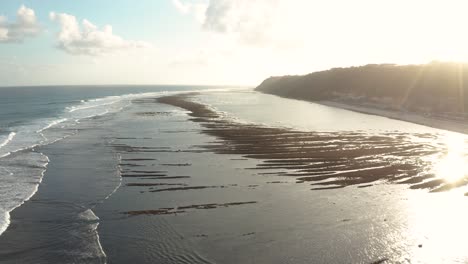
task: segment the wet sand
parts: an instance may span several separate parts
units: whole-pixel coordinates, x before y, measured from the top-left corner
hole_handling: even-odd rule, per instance
[[[433,146],[415,141],[413,137],[428,138],[434,136],[428,133],[415,134],[395,133],[383,133],[376,135],[360,132],[305,132],[240,123],[224,119],[216,112],[205,105],[192,100],[196,93],[162,97],[155,101],[179,107],[188,111],[192,121],[200,123],[203,128],[202,132],[215,137],[220,140],[207,145],[198,146],[220,154],[237,154],[249,158],[258,159],[262,161],[253,169],[268,170],[267,174],[274,174],[295,177],[298,183],[307,182],[312,182],[313,190],[321,190],[335,188],[341,188],[352,185],[367,187],[379,182],[401,184],[409,184],[411,189],[427,189],[433,192],[444,191],[467,185],[468,181],[466,177],[450,183],[442,179],[436,179],[434,174],[427,169],[433,165],[425,158],[440,154],[441,150]]]
[[[171,214],[184,213],[187,211],[185,210],[194,209],[215,209],[221,207],[237,206],[239,205],[254,204],[258,202],[254,201],[250,201],[248,202],[233,202],[221,204],[212,203],[208,204],[203,204],[184,206],[180,206],[172,208],[161,208],[156,210],[152,210],[134,211],[123,212],[123,214],[132,215],[130,216],[147,215],[162,215]]]
[[[326,263],[359,263],[400,262],[425,259],[418,252],[431,252],[431,243],[447,243],[447,240],[435,239],[431,229],[416,233],[421,221],[411,222],[412,213],[406,213],[414,203],[451,192],[432,194],[427,192],[446,185],[427,170],[431,165],[425,157],[442,154],[441,148],[414,139],[432,140],[436,134],[399,132],[367,133],[360,131],[308,132],[236,122],[206,105],[197,102],[201,94],[184,95],[134,100],[133,111],[126,113],[114,148],[121,156],[120,169],[123,180],[122,186],[97,213],[101,218],[100,231],[103,247],[112,263],[125,263],[131,261],[146,263]],[[170,112],[179,108],[184,114],[138,114],[142,112]],[[432,210],[426,216],[431,219],[439,212]],[[413,194],[425,198],[411,198]]]

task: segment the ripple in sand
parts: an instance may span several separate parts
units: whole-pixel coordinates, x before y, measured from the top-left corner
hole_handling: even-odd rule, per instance
[[[367,187],[379,182],[386,182],[398,184],[408,184],[413,189],[428,189],[432,191],[444,191],[463,186],[468,185],[468,179],[466,175],[455,181],[447,182],[446,179],[438,178],[432,171],[434,165],[430,158],[439,155],[442,150],[440,146],[427,143],[420,143],[426,139],[434,139],[434,135],[426,133],[383,133],[376,135],[363,132],[303,132],[282,128],[276,128],[240,123],[231,120],[227,120],[207,106],[190,100],[196,94],[186,94],[157,98],[157,102],[172,105],[190,111],[189,115],[192,121],[201,123],[203,133],[216,137],[218,140],[207,145],[199,146],[219,154],[238,154],[244,157],[263,160],[255,169],[264,170],[277,170],[268,173],[296,177],[298,183],[311,182],[315,190],[333,189],[356,185],[362,188]]]
[[[130,211],[121,213],[132,216],[147,215],[173,215],[186,212],[188,210],[214,209],[218,208],[235,206],[251,204],[256,204],[258,201],[248,201],[246,202],[234,202],[218,204],[219,203],[202,204],[198,204],[185,206],[181,206],[172,208],[162,208],[154,210],[148,210]]]

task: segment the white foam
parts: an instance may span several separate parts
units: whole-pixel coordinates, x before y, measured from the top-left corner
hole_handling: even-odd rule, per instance
[[[37,192],[39,184],[41,183],[49,161],[48,157],[41,153],[30,152],[29,152],[8,156],[2,160],[2,168],[5,173],[1,174],[2,180],[0,183],[0,235],[5,231],[10,223],[10,212],[27,201]]]
[[[37,191],[49,161],[47,156],[33,151],[36,146],[49,144],[57,141],[70,135],[70,129],[62,129],[74,127],[78,120],[85,118],[122,110],[128,103],[118,105],[117,97],[112,97],[110,102],[108,98],[79,103],[82,106],[71,112],[64,110],[63,114],[57,118],[50,118],[38,119],[26,125],[8,128],[13,131],[7,136],[0,139],[0,185],[0,235],[6,230],[10,223],[10,212],[30,199]],[[95,104],[99,101],[99,105]],[[89,106],[86,104],[93,104]]]
[[[95,99],[95,100],[84,101],[84,103],[82,100],[82,105],[78,106],[74,106],[67,108],[68,110],[68,112],[72,113],[76,111],[88,109],[105,106],[107,105],[111,105],[120,101],[120,98],[116,96],[111,96],[113,97],[106,98],[102,98],[99,100]],[[104,103],[97,103],[105,100],[107,99],[115,99]]]
[[[100,238],[97,230],[99,223],[99,219],[91,209],[87,209],[79,214],[77,219],[78,221],[74,223],[74,227],[76,230],[71,231],[73,235],[72,239],[77,240],[75,244],[75,248],[80,250],[76,250],[68,252],[67,253],[73,256],[77,263],[106,263],[106,259],[107,257],[104,251],[100,242]]]
[[[179,91],[167,91],[133,94],[127,94],[119,96],[111,96],[87,100],[82,100],[75,105],[66,108],[57,117],[38,119],[26,125],[7,128],[12,132],[4,139],[0,138],[0,185],[0,236],[7,228],[10,221],[10,212],[21,205],[32,197],[37,191],[49,161],[47,156],[41,153],[35,152],[34,148],[38,146],[50,144],[56,142],[73,134],[75,130],[73,129],[80,121],[80,120],[118,112],[130,105],[132,100],[136,99],[152,97],[159,97],[164,95],[181,93],[209,91],[213,92],[220,91],[224,91],[227,89],[207,89],[203,90]],[[92,216],[89,211],[82,216]],[[120,185],[106,198],[111,196],[118,188]]]
[[[21,126],[11,128],[9,129],[14,130],[15,136],[11,138],[9,142],[0,148],[0,158],[6,157],[13,153],[36,146],[43,138],[41,135],[36,132],[36,131],[41,129],[42,125],[38,122],[33,122],[35,123],[29,125]]]
[[[117,160],[117,165],[118,163],[116,170],[115,170],[117,174],[119,181],[119,182],[112,192],[111,192],[103,199],[106,200],[108,199],[121,187],[123,179],[121,173],[122,169],[120,164],[122,163],[122,158],[121,154],[116,154],[118,155]]]
[[[80,220],[88,222],[96,222],[100,220],[99,217],[97,217],[91,209],[87,209],[79,214],[78,217]]]
[[[39,133],[43,132],[43,131],[48,129],[59,124],[64,122],[68,120],[67,118],[63,118],[61,119],[55,120],[49,123],[49,124],[37,131]]]
[[[16,133],[14,132],[10,132],[6,139],[0,144],[0,148],[5,146],[15,137]]]

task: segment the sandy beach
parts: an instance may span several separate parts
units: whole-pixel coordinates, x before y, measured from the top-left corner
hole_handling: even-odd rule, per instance
[[[340,102],[334,101],[316,101],[316,103],[328,106],[335,107],[366,114],[375,115],[422,125],[439,129],[446,130],[466,134],[468,133],[468,124],[463,120],[453,120],[446,118],[437,117],[431,116],[425,116],[420,114],[408,112],[402,112],[390,110],[381,109],[374,107]]]

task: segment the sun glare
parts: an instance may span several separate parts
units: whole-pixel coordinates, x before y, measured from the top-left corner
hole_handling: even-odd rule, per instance
[[[468,173],[468,166],[466,166],[467,162],[464,154],[465,148],[465,141],[463,136],[458,134],[448,134],[445,140],[445,146],[447,151],[445,155],[440,159],[436,163],[435,168],[435,172],[438,177],[443,179],[449,183],[453,183],[463,179]]]

